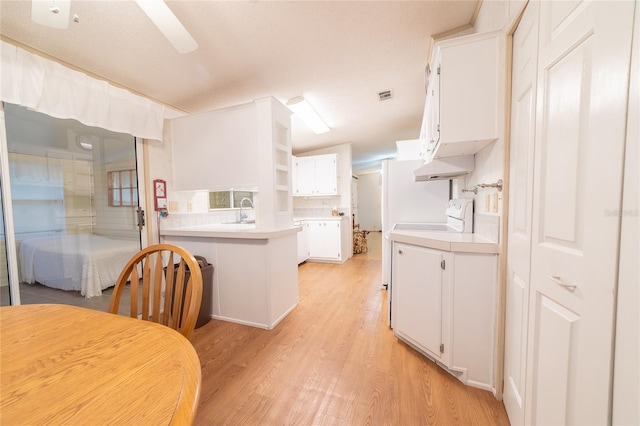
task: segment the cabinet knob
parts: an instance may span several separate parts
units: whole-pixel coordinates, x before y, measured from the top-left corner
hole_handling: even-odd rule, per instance
[[[398,252],[398,254],[403,255],[403,250],[399,249]]]

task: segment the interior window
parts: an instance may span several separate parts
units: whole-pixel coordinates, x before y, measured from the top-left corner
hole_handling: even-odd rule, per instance
[[[116,207],[137,206],[138,202],[137,197],[137,189],[136,170],[120,170],[118,171],[112,171],[108,172],[108,202],[110,207]]]
[[[241,207],[241,202],[243,198],[248,198],[252,203],[245,202],[243,206],[244,208],[252,207],[253,203],[253,198],[254,192],[248,191],[237,191],[231,190],[229,191],[213,191],[209,192],[209,206],[210,210],[222,209],[239,208]]]

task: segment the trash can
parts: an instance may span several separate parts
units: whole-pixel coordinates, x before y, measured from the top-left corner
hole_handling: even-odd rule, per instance
[[[197,322],[195,328],[198,328],[208,323],[210,319],[212,299],[213,275],[213,265],[209,263],[203,256],[194,256],[198,262],[201,270],[202,280],[202,300]],[[188,279],[188,274],[186,278]]]
[[[213,279],[213,265],[209,263],[203,256],[194,255],[200,267],[202,278],[202,299],[197,321],[195,327],[196,329],[204,325],[209,322],[211,313]],[[185,284],[190,277],[190,271],[185,271]],[[175,269],[173,274],[177,274],[177,269]]]

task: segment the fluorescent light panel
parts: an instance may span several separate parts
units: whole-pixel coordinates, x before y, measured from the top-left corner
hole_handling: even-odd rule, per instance
[[[306,100],[301,96],[300,96],[289,99],[287,103],[288,108],[294,112],[314,133],[319,134],[328,132],[330,129],[322,119]]]
[[[169,8],[163,0],[136,0],[136,2],[147,15],[176,49],[180,53],[187,53],[192,51],[199,47],[197,43]]]

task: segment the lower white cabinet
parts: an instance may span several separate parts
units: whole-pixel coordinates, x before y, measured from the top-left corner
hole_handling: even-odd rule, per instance
[[[443,303],[444,288],[442,263],[445,257],[443,252],[422,247],[404,244],[395,244],[392,285],[395,319],[393,325],[395,334],[415,347],[435,359],[442,361],[445,347],[443,336],[443,308],[447,306]]]
[[[309,258],[339,260],[341,257],[341,238],[340,221],[309,220],[305,222],[309,225]]]
[[[309,224],[306,222],[301,222],[300,225],[302,229],[297,235],[297,258],[298,264],[305,262],[309,257]]]
[[[396,336],[435,361],[465,384],[495,392],[495,332],[497,285],[497,254],[452,252],[437,250],[415,245],[394,242],[392,257],[391,305],[392,327]]]

